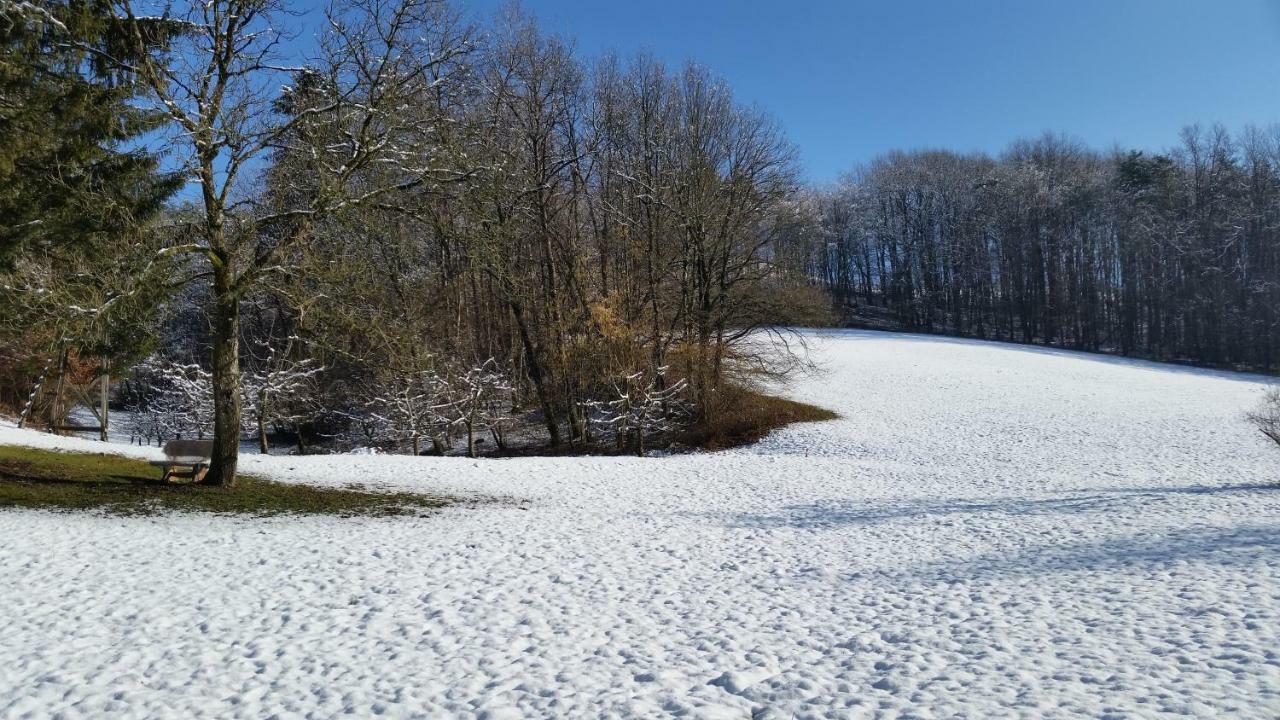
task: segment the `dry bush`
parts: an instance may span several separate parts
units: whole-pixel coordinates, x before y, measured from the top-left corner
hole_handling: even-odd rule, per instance
[[[718,392],[712,412],[686,430],[678,439],[681,444],[706,450],[718,450],[747,445],[758,441],[774,430],[793,423],[831,420],[839,417],[833,411],[743,387],[729,386]]]
[[[1261,432],[1274,442],[1280,445],[1280,388],[1273,388],[1266,393],[1258,407],[1246,415],[1247,419]]]

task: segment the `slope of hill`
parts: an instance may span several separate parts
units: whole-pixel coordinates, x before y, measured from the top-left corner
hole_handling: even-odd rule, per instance
[[[242,517],[187,515],[129,518],[19,510],[0,511],[0,628],[0,715],[262,717],[273,714],[524,717],[542,716],[841,717],[886,714],[954,715],[1275,717],[1280,708],[1280,453],[1243,421],[1266,379],[1051,350],[943,338],[833,330],[810,335],[823,372],[795,381],[791,395],[841,412],[837,421],[793,426],[738,451],[653,458],[529,458],[498,460],[380,456],[245,457],[245,471],[282,480],[521,498],[524,504],[460,506],[422,518]],[[101,451],[101,445],[5,428],[0,442]]]

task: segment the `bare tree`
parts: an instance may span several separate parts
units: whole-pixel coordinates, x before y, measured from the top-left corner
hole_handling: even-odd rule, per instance
[[[583,402],[592,421],[612,435],[619,450],[629,445],[637,456],[644,456],[647,437],[673,431],[692,415],[691,409],[684,396],[687,390],[687,382],[683,380],[666,386],[662,380],[667,374],[667,367],[631,373],[612,384],[612,396],[607,399]]]
[[[132,421],[132,432],[137,438],[162,442],[167,439],[188,437],[203,438],[212,428],[214,418],[212,405],[213,387],[211,374],[194,363],[180,363],[158,357],[152,357],[135,367],[132,396],[129,405]]]
[[[122,66],[142,79],[157,106],[169,114],[174,125],[173,146],[183,149],[187,172],[198,188],[202,214],[190,227],[188,241],[165,248],[164,254],[192,254],[206,262],[195,276],[211,284],[212,362],[215,415],[215,448],[207,484],[234,484],[241,422],[240,302],[249,291],[287,266],[318,222],[356,206],[388,202],[395,194],[457,179],[452,163],[438,152],[434,136],[441,122],[430,101],[459,79],[471,44],[468,31],[440,0],[361,0],[330,7],[321,55],[309,71],[283,63],[279,53],[292,14],[281,0],[190,0],[160,9],[190,29],[163,50]],[[258,196],[242,192],[244,180],[272,154],[288,158],[307,173],[295,192],[262,205]],[[133,0],[116,0],[119,15],[133,21],[140,14]],[[303,78],[305,87],[283,94],[278,89],[288,77]],[[146,47],[139,22],[131,22],[138,47]]]
[[[307,409],[309,396],[314,395],[315,377],[325,369],[310,358],[296,360],[290,357],[289,348],[278,354],[273,347],[268,347],[259,367],[245,373],[242,379],[243,405],[248,410],[245,424],[257,435],[260,452],[266,455],[269,451],[268,428],[274,424],[291,424],[296,429],[309,413]]]
[[[1273,388],[1267,392],[1258,407],[1246,415],[1247,419],[1261,432],[1272,441],[1280,445],[1280,388]]]
[[[365,406],[368,416],[382,424],[382,436],[398,444],[408,441],[415,456],[421,453],[421,441],[425,438],[432,439],[438,450],[442,449],[441,435],[453,421],[453,400],[447,381],[432,371],[421,371],[396,375],[384,384],[380,392],[367,400]]]
[[[449,401],[446,407],[453,424],[460,426],[466,431],[468,457],[477,457],[476,431],[486,426],[495,431],[495,438],[501,438],[501,428],[505,421],[505,415],[501,409],[510,405],[508,398],[511,387],[504,374],[498,370],[496,361],[491,358],[464,371],[453,372],[446,380]]]

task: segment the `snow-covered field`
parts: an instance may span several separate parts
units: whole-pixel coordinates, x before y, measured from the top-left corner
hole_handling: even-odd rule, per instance
[[[790,394],[840,411],[842,420],[789,428],[750,448],[720,454],[649,458],[542,458],[495,460],[362,456],[245,458],[245,470],[285,479],[514,496],[526,504],[457,507],[420,519],[162,517],[126,518],[24,511],[0,511],[0,717],[423,717],[1010,717],[1280,717],[1280,467],[1280,452],[1241,419],[1265,386],[1261,378],[996,344],[878,333],[834,332],[811,336],[826,373],[797,380]],[[101,443],[53,438],[5,426],[0,441],[102,449]]]

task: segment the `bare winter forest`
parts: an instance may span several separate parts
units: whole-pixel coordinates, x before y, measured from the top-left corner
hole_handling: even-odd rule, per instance
[[[935,332],[1027,342],[1204,364],[1273,370],[1279,359],[1280,276],[1280,133],[1250,128],[1233,137],[1220,127],[1189,127],[1169,152],[1156,154],[1120,150],[1102,153],[1055,134],[1013,143],[1000,158],[944,152],[891,153],[850,175],[837,189],[818,192],[813,200],[818,227],[805,276],[818,279],[844,309],[861,321]]]

